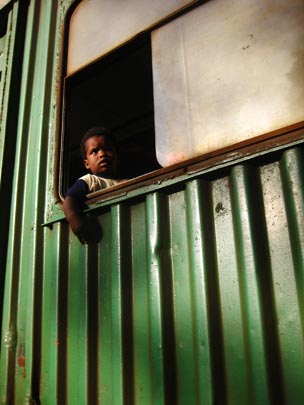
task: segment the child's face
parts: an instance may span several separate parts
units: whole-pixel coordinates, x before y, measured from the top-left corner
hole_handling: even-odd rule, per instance
[[[117,152],[115,146],[107,136],[101,135],[94,135],[87,139],[85,143],[86,153],[86,158],[84,161],[85,167],[91,171],[91,173],[101,175],[105,174],[106,175],[115,176],[117,167]]]

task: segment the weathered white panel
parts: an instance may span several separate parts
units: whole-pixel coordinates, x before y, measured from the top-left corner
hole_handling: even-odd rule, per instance
[[[75,10],[71,18],[70,24],[69,37],[67,72],[69,74],[118,46],[142,31],[185,6],[194,2],[193,0],[153,0],[153,3],[149,0],[83,0]]]
[[[304,0],[212,0],[153,32],[152,40],[157,154],[160,163],[164,166],[238,142],[304,120]]]
[[[11,1],[12,0],[0,0],[0,9],[1,9]]]

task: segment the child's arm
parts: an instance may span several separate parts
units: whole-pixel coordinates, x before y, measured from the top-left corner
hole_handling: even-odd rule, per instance
[[[85,202],[88,191],[88,187],[87,183],[83,180],[79,179],[74,184],[67,192],[63,205],[65,215],[68,221],[73,232],[78,238],[82,244],[91,242],[92,238],[90,226],[89,222],[86,217],[82,212],[86,207]]]
[[[77,236],[81,243],[88,243],[89,239],[89,230],[85,218],[81,213],[82,210],[77,199],[72,196],[67,196],[64,201],[63,206],[65,215],[70,225],[73,232]]]
[[[76,235],[82,244],[97,243],[99,242],[102,236],[102,230],[96,216],[82,214],[82,207],[76,197],[71,196],[67,196],[64,201],[63,206],[66,217],[74,234]]]

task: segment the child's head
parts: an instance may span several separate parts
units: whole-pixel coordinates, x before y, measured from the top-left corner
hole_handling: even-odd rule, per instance
[[[90,170],[93,174],[111,176],[115,176],[117,169],[117,146],[114,137],[110,131],[103,127],[96,127],[88,130],[83,137],[80,144],[80,148],[85,167]]]

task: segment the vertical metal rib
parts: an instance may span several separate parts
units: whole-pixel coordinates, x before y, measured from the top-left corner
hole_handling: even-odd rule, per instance
[[[285,206],[287,220],[286,226],[290,243],[290,267],[284,266],[284,274],[286,275],[279,280],[280,286],[279,296],[277,300],[280,305],[280,312],[279,319],[282,353],[282,363],[284,367],[284,379],[286,395],[286,400],[290,403],[300,403],[304,395],[304,387],[302,383],[304,376],[304,344],[303,340],[304,324],[304,178],[303,149],[296,148],[284,151],[280,164],[280,168],[282,183],[282,196]],[[282,286],[285,281],[285,287]],[[288,336],[285,335],[288,330]]]
[[[112,243],[111,245],[112,235],[111,231],[112,227],[112,213],[110,212],[100,216],[100,221],[103,232],[103,236],[99,246],[99,263],[98,304],[99,322],[98,326],[99,338],[98,373],[98,400],[101,403],[113,403],[113,363],[112,358],[114,341],[112,335],[112,262]]]
[[[264,211],[256,208],[261,200],[259,184],[259,180],[254,168],[239,165],[232,168],[230,179],[230,191],[232,202],[232,210],[234,229],[234,236],[237,246],[237,262],[243,323],[243,327],[246,361],[248,373],[248,382],[249,396],[257,403],[267,404],[270,400],[268,389],[269,383],[267,372],[266,354],[267,350],[265,346],[265,329],[268,326],[263,323],[263,311],[268,309],[263,308],[263,302],[260,291],[263,287],[260,272],[267,272],[269,268],[266,255],[262,254],[263,260],[259,260],[260,251],[259,246],[261,235],[263,231],[263,218],[258,214]],[[255,217],[251,214],[255,212]],[[267,250],[267,244],[265,246]]]
[[[281,162],[281,169],[282,181],[284,192],[284,196],[288,223],[289,235],[291,242],[291,251],[293,259],[293,263],[295,274],[298,297],[298,304],[301,312],[302,330],[304,332],[304,177],[303,151],[299,148],[284,151]]]
[[[57,223],[52,230],[45,229],[46,245],[44,267],[42,314],[42,319],[41,328],[42,332],[41,341],[41,372],[40,399],[43,403],[48,401],[54,404],[62,404],[66,403],[66,342],[67,305],[68,287],[67,283],[68,271],[68,251],[67,224],[64,227]]]
[[[87,306],[88,296],[88,290],[87,277],[88,267],[87,246],[81,245],[75,235],[71,235],[69,258],[68,277],[68,307],[67,340],[67,403],[86,403],[88,396],[88,365],[87,361],[88,345],[88,333],[87,329],[88,319],[88,310]]]
[[[219,295],[221,307],[221,317],[223,336],[223,349],[225,365],[226,379],[226,394],[232,402],[241,403],[247,403],[249,398],[248,379],[248,372],[246,362],[246,352],[244,344],[243,325],[241,301],[237,263],[237,252],[231,213],[231,202],[229,190],[229,177],[221,177],[212,182],[212,194],[215,244],[216,266],[218,271]]]
[[[187,233],[189,244],[190,269],[193,319],[193,334],[195,378],[195,386],[196,396],[198,403],[213,403],[219,399],[217,392],[225,393],[225,387],[219,371],[222,366],[218,367],[219,365],[215,358],[219,359],[221,351],[219,344],[219,340],[214,334],[215,330],[220,331],[218,323],[214,329],[212,325],[212,320],[219,319],[217,313],[219,306],[216,291],[217,283],[215,280],[216,271],[213,260],[212,215],[210,204],[210,190],[207,183],[196,180],[187,183],[186,196],[187,224]],[[215,389],[217,384],[221,384],[221,390]],[[213,381],[214,375],[217,371],[217,378]],[[216,349],[212,350],[215,343]]]
[[[163,404],[168,397],[175,398],[172,394],[172,388],[174,391],[174,380],[175,372],[169,368],[174,368],[174,359],[172,362],[172,353],[174,353],[174,342],[169,343],[166,333],[172,334],[173,330],[172,325],[172,321],[170,314],[172,310],[172,303],[170,293],[172,289],[168,287],[168,283],[164,280],[171,279],[168,275],[171,271],[169,260],[168,225],[166,218],[167,209],[167,200],[165,195],[154,193],[147,196],[146,205],[146,236],[147,256],[146,258],[148,279],[147,277],[149,336],[150,334],[149,349],[151,371],[150,377],[151,403],[156,403]],[[164,298],[164,288],[169,296]]]
[[[132,359],[133,341],[132,318],[132,301],[131,297],[132,281],[132,274],[130,262],[131,239],[130,236],[130,220],[128,207],[117,205],[112,208],[111,239],[111,321],[112,343],[111,347],[112,353],[112,389],[113,395],[112,400],[114,405],[122,403],[131,404],[133,400],[133,364]]]
[[[281,389],[284,395],[282,395],[285,400],[296,403],[297,395],[301,392],[300,387],[296,381],[303,372],[303,368],[300,364],[302,361],[297,353],[303,353],[303,340],[301,323],[296,290],[296,282],[291,251],[291,240],[289,234],[286,207],[284,199],[284,191],[282,187],[282,179],[280,169],[280,165],[279,160],[261,167],[260,170],[267,237],[268,241],[271,272],[270,277],[273,296],[273,317],[275,317],[275,328],[277,345],[276,360],[281,369]],[[295,379],[297,373],[294,373],[295,364],[299,373]],[[284,333],[288,329],[288,334]]]

